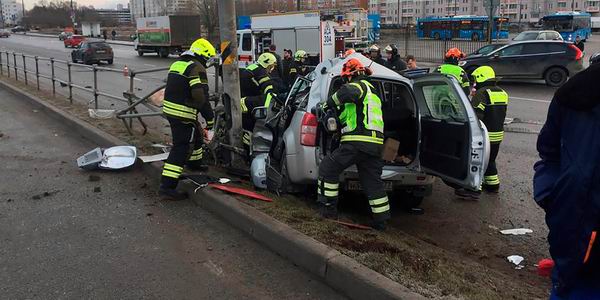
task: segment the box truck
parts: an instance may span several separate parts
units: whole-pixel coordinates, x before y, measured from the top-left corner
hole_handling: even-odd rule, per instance
[[[141,18],[137,18],[136,23],[137,34],[134,43],[134,50],[137,51],[138,55],[142,56],[146,53],[156,53],[162,57],[167,57],[171,54],[180,54],[188,49],[195,40],[201,37],[201,27],[200,16],[180,16],[172,15],[170,16],[164,16]]]

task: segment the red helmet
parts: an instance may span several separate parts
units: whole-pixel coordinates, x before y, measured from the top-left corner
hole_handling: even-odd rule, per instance
[[[353,58],[344,63],[341,74],[342,77],[349,77],[354,76],[355,73],[360,72],[366,72],[366,69],[362,63],[357,59]]]
[[[451,48],[446,52],[445,57],[447,59],[451,58],[460,59],[464,57],[465,56],[463,52],[460,49],[456,48]]]
[[[355,49],[349,48],[351,49],[346,50],[343,56],[345,58],[355,53],[356,53]]]

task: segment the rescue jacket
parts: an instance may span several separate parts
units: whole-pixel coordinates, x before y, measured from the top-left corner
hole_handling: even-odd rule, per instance
[[[328,102],[328,106],[333,104],[340,112],[339,119],[343,127],[342,132],[341,142],[361,142],[379,144],[383,144],[384,136],[383,137],[384,125],[381,99],[376,93],[375,87],[367,81],[365,76],[359,76],[341,87],[337,92],[333,94]]]
[[[490,143],[498,143],[502,142],[504,135],[504,121],[506,116],[509,99],[508,94],[502,89],[494,85],[486,84],[484,81],[484,86],[479,88],[473,97],[472,104],[479,118],[487,127]]]
[[[214,120],[214,114],[211,106],[208,100],[208,81],[205,66],[200,62],[188,56],[184,56],[171,65],[168,74],[163,103],[163,112],[166,116],[186,121],[196,121],[198,112],[201,112],[207,123],[208,127],[212,127]]]
[[[308,68],[302,62],[298,61],[293,61],[291,64],[289,71],[288,78],[290,87],[292,85],[293,85],[296,80],[297,76],[305,76],[308,72]]]
[[[386,61],[386,62],[385,66],[390,69],[396,72],[400,72],[406,70],[407,68],[407,64],[401,59],[399,55],[394,55],[390,60]]]
[[[469,79],[467,74],[462,67],[452,64],[441,64],[435,71],[442,74],[450,75],[454,76],[458,81],[466,95],[470,94],[469,87],[470,89],[470,84]]]
[[[255,63],[248,66],[246,68],[240,69],[240,79],[241,95],[242,97],[257,96],[267,94],[267,92],[272,91],[274,87],[273,82],[268,73],[266,69],[259,65]]]

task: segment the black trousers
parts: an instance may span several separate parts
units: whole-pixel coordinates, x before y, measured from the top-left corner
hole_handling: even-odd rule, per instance
[[[176,189],[180,176],[183,172],[184,165],[194,167],[199,167],[202,161],[204,149],[202,148],[203,144],[203,134],[201,129],[197,122],[191,121],[183,121],[173,118],[167,118],[170,124],[173,142],[173,146],[167,159],[164,165],[161,180],[161,187],[169,189]]]
[[[488,166],[485,173],[483,185],[487,187],[495,188],[499,187],[500,183],[498,172],[496,164],[496,159],[499,153],[500,143],[492,143],[491,145],[489,163],[488,161]]]
[[[369,143],[355,142],[349,142],[340,144],[340,147],[323,159],[319,166],[318,195],[318,202],[323,205],[330,206],[330,205],[337,206],[339,194],[339,176],[344,170],[353,165],[357,166],[360,182],[369,202],[373,215],[374,219],[378,221],[383,221],[390,218],[390,208],[388,199],[381,176],[384,163],[380,156],[383,146]]]

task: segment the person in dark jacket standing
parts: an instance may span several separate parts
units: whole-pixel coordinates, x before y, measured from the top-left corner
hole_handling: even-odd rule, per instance
[[[478,117],[486,126],[491,147],[489,160],[482,186],[485,191],[492,193],[498,193],[500,186],[500,181],[496,164],[496,159],[499,153],[501,143],[504,137],[504,122],[507,112],[509,100],[508,94],[501,88],[496,85],[496,79],[494,70],[488,66],[483,66],[474,70],[472,74],[477,89],[472,99],[471,103]],[[472,191],[458,188],[455,192],[458,196],[475,199],[479,198],[480,191]]]
[[[386,65],[386,61],[383,58],[381,54],[381,50],[379,46],[375,44],[369,47],[369,55],[370,59],[376,63],[381,65],[384,66]]]
[[[214,114],[211,106],[208,101],[209,89],[206,68],[207,61],[216,55],[215,49],[210,42],[204,39],[198,39],[193,43],[188,51],[184,52],[178,60],[171,65],[167,79],[163,103],[163,113],[169,122],[172,132],[173,146],[163,168],[159,193],[162,198],[170,200],[182,200],[187,198],[187,194],[176,190],[179,179],[186,165],[192,169],[202,170],[203,146],[203,132],[197,120],[197,114],[200,112],[206,120],[209,128],[213,126]]]
[[[544,210],[549,231],[548,240],[550,253],[555,263],[552,276],[553,286],[551,299],[600,299],[600,107],[600,88],[597,83],[600,76],[600,65],[591,65],[589,68],[577,74],[556,91],[549,108],[546,122],[541,131],[536,144],[541,160],[534,165],[535,174],[533,179],[534,199]]]
[[[289,49],[284,49],[284,56],[282,60],[283,78],[283,79],[286,84],[288,89],[290,86],[290,81],[289,77],[290,69],[293,63],[293,54],[291,50]]]
[[[303,50],[297,50],[294,56],[294,60],[290,68],[288,76],[289,84],[290,86],[294,84],[298,76],[303,76],[308,75],[309,71],[305,63],[308,56],[307,52]]]
[[[577,48],[583,52],[584,52],[585,46],[583,40],[580,39],[582,38],[578,35],[576,38],[575,43],[574,43]]]
[[[326,218],[337,218],[337,208],[339,192],[339,175],[350,166],[357,165],[360,181],[364,189],[372,211],[374,220],[372,226],[378,230],[384,230],[386,221],[390,218],[390,206],[381,176],[384,163],[381,157],[384,138],[384,125],[381,100],[377,93],[377,89],[368,80],[369,71],[357,58],[350,58],[344,64],[340,76],[347,82],[335,92],[322,107],[324,111],[332,111],[339,112],[338,117],[342,127],[341,132],[340,146],[321,161],[318,176],[318,200],[321,215]]]
[[[392,44],[386,47],[385,50],[387,58],[387,61],[385,65],[388,68],[396,72],[400,72],[406,70],[407,66],[405,62],[401,59],[398,53],[398,49],[396,45]]]

